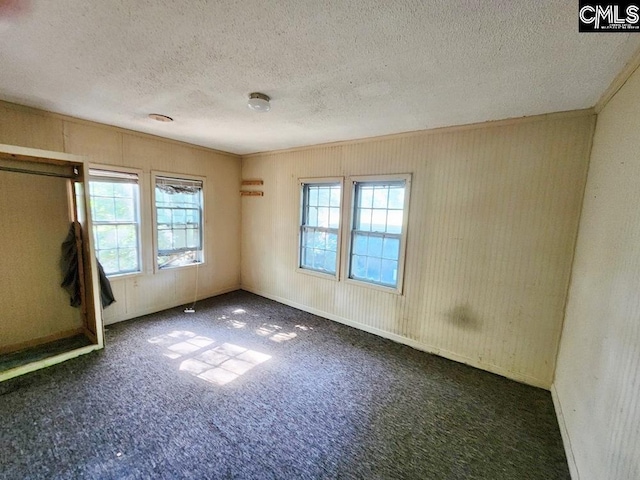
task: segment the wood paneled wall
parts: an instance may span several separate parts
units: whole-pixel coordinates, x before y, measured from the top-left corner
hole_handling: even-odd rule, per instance
[[[196,268],[191,266],[154,273],[151,213],[151,170],[205,176],[205,264],[198,268],[198,299],[239,288],[239,273],[240,251],[238,240],[240,233],[240,197],[241,161],[238,156],[227,154],[147,135],[0,102],[0,143],[85,155],[95,164],[123,166],[142,170],[141,193],[143,259],[144,271],[140,274],[111,279],[117,302],[104,311],[105,324],[192,302],[195,294]]]
[[[589,480],[628,480],[640,478],[640,208],[640,70],[637,70],[598,115],[569,296],[553,392],[574,479]]]
[[[242,201],[242,288],[277,300],[423,349],[534,385],[548,388],[552,382],[587,168],[589,151],[595,116],[585,111],[466,128],[448,129],[243,157],[243,177],[264,179],[264,197],[245,197]],[[326,279],[299,273],[296,269],[300,196],[298,178],[379,174],[413,173],[403,296],[345,282]]]

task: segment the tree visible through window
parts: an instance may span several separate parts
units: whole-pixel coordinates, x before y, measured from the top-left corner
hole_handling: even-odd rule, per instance
[[[139,194],[138,175],[134,173],[119,172],[95,169],[89,169],[90,201],[96,254],[107,275],[125,274],[140,271],[139,238]]]
[[[203,182],[199,180],[194,180],[156,176],[155,185],[156,228],[157,234],[157,262],[158,268],[166,268],[203,262],[202,249],[202,222]]]
[[[341,189],[341,183],[302,183],[302,216],[300,230],[300,268],[312,270],[335,275],[337,270],[337,259],[340,219]]]

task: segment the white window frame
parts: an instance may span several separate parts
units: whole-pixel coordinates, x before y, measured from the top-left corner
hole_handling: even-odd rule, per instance
[[[300,199],[300,205],[298,223],[297,262],[297,271],[306,274],[336,281],[340,280],[340,275],[342,262],[341,258],[344,205],[344,177],[317,177],[313,178],[300,178],[298,182]],[[338,184],[340,187],[340,204],[339,223],[337,229],[329,228],[326,230],[337,230],[336,260],[335,273],[326,272],[302,266],[302,245],[305,215],[304,214],[304,195],[305,185],[320,185],[322,184],[333,185]]]
[[[154,273],[173,271],[177,269],[195,267],[204,265],[206,257],[205,251],[206,239],[205,229],[206,223],[205,217],[206,189],[206,177],[197,176],[188,174],[172,172],[156,171],[151,171],[151,202],[153,225],[152,233],[153,245],[153,257]],[[201,256],[200,261],[184,265],[168,266],[161,269],[158,264],[158,228],[156,198],[156,182],[158,177],[180,180],[202,182],[200,222],[201,220],[201,226],[200,230],[201,238]]]
[[[344,249],[347,253],[343,259],[343,267],[345,274],[345,282],[378,290],[399,295],[403,294],[405,264],[406,258],[406,248],[408,233],[408,223],[412,174],[406,174],[373,175],[359,176],[352,176],[348,177],[351,186],[349,194],[350,196],[349,203],[351,208],[348,214],[349,218],[349,234],[344,236]],[[402,230],[400,240],[398,263],[397,283],[395,287],[385,285],[360,279],[352,278],[351,269],[353,244],[353,240],[355,231],[354,227],[356,219],[356,187],[357,183],[379,182],[397,182],[400,181],[405,181],[405,190],[403,212]]]
[[[144,195],[143,188],[143,171],[139,169],[124,167],[113,165],[93,164],[89,164],[87,172],[87,184],[89,196],[89,205],[92,209],[91,202],[91,182],[93,178],[97,178],[99,176],[92,176],[90,171],[97,170],[114,174],[137,175],[138,194],[136,201],[136,219],[135,223],[136,227],[137,240],[138,270],[129,272],[120,272],[107,274],[108,278],[112,279],[137,276],[143,274],[145,270],[144,265],[144,257],[142,249],[142,236],[143,232],[142,209],[142,199]],[[93,231],[93,227],[103,224],[96,220],[92,214],[92,228],[91,234],[95,235]],[[96,247],[96,257],[98,253],[97,244],[94,238],[94,243]],[[107,174],[104,178],[109,178]]]

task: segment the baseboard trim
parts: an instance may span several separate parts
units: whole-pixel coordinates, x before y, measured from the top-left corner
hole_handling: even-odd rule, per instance
[[[511,372],[498,366],[482,362],[445,350],[396,334],[379,329],[326,312],[291,301],[285,298],[270,294],[248,286],[242,286],[241,289],[309,313],[353,327],[381,337],[386,338],[422,351],[433,354],[514,380],[518,382],[547,390],[550,388],[550,384],[539,379],[527,375]]]
[[[128,312],[123,316],[112,319],[104,319],[104,325],[106,326],[150,314],[177,307],[183,305],[190,304],[193,300],[193,298],[178,302],[172,302],[151,307],[147,309],[137,310],[132,312]],[[228,287],[216,291],[203,293],[197,297],[197,301],[198,301],[239,290],[242,288],[238,285],[234,286]]]
[[[551,386],[550,390],[562,439],[564,448],[572,480],[581,480],[575,459],[567,426],[565,420],[559,396],[554,382]]]

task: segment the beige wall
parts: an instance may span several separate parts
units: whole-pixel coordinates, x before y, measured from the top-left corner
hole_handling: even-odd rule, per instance
[[[549,116],[477,127],[419,133],[352,143],[313,147],[289,152],[253,155],[243,158],[243,178],[264,180],[264,197],[245,197],[242,201],[242,284],[245,289],[396,340],[535,385],[549,387],[552,381],[581,203],[594,118],[591,114]],[[299,199],[298,178],[376,174],[413,173],[409,220],[404,295],[400,296],[367,287],[310,276],[297,271]]]
[[[0,102],[0,143],[87,155],[92,163],[130,167],[142,170],[141,189],[143,261],[145,271],[141,274],[111,279],[117,302],[104,311],[105,324],[192,302],[194,298],[196,268],[192,267],[173,269],[154,273],[151,218],[151,170],[202,176],[206,178],[205,187],[205,264],[198,268],[198,298],[204,298],[240,287],[239,272],[240,252],[238,242],[240,234],[240,200],[238,192],[240,186],[241,162],[239,157],[111,127],[50,114]]]
[[[636,71],[598,116],[567,308],[554,388],[554,393],[574,478],[599,480],[640,479],[640,116],[640,71]]]
[[[2,224],[0,231],[0,243],[2,250],[0,257],[0,343],[0,349],[13,347],[30,341],[54,336],[83,327],[79,310],[69,306],[69,297],[60,286],[62,275],[60,265],[61,245],[67,235],[70,223],[66,179],[0,171],[0,217]]]

